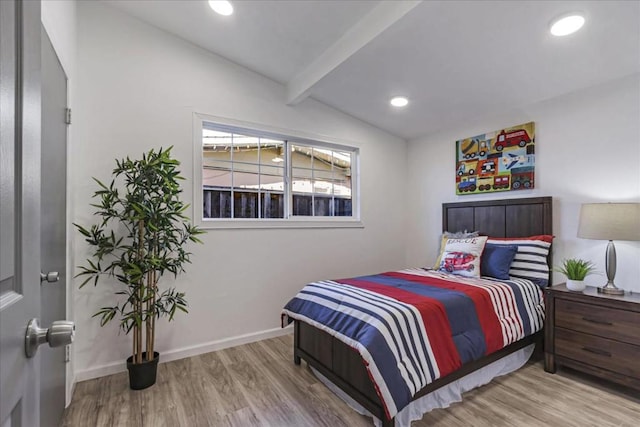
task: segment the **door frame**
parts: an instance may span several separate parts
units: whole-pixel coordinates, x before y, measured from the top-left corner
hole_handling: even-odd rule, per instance
[[[73,203],[70,183],[73,176],[71,161],[73,134],[73,127],[69,124],[67,128],[67,143],[66,196],[66,221],[67,225],[66,248],[66,265],[64,266],[67,279],[66,290],[66,319],[70,320],[75,322],[73,275],[74,271],[73,252],[75,247],[74,240],[75,235],[73,227],[68,226],[73,223]],[[73,108],[73,92],[72,85],[74,81],[73,74],[74,64],[73,64],[75,52],[65,49],[67,40],[64,32],[56,22],[51,14],[43,14],[42,26],[49,38],[67,79],[67,108]],[[74,372],[75,360],[75,352],[73,344],[70,346],[69,361],[66,365],[65,407],[68,407],[71,402],[76,381]],[[62,13],[68,13],[67,9]]]
[[[66,123],[64,131],[64,154],[65,159],[64,180],[64,191],[65,195],[64,216],[61,220],[66,224],[64,238],[64,263],[60,265],[47,265],[53,269],[61,272],[64,279],[64,313],[54,316],[51,321],[62,319],[73,320],[70,314],[72,298],[70,294],[71,289],[70,282],[74,279],[68,275],[72,272],[70,257],[70,243],[71,235],[70,195],[69,186],[67,182],[69,177],[69,123]],[[44,49],[45,37],[64,77],[64,105],[68,110],[70,93],[69,86],[69,77],[53,39],[42,21],[41,26],[41,33],[43,37],[43,45],[40,49]],[[64,349],[64,387],[65,393],[63,401],[64,409],[70,404],[71,399],[73,372],[70,368],[71,354],[73,346],[69,345],[69,349]],[[44,126],[44,109],[45,105],[44,94],[44,75],[42,79],[42,125],[42,139],[41,158],[47,152],[45,144],[46,140],[44,133],[48,131]],[[51,286],[61,286],[63,283],[42,283],[41,292]],[[45,325],[49,323],[44,319],[43,307],[41,307],[40,319]],[[47,260],[46,254],[41,253],[41,264],[46,268],[44,264]],[[46,222],[41,214],[41,235],[43,232],[43,226]],[[61,111],[59,118],[61,124],[66,121]],[[41,204],[45,198],[43,192],[45,187],[41,187]],[[43,61],[41,68],[43,74],[45,71],[45,66]],[[41,173],[43,175],[46,167],[42,167]],[[62,349],[52,349],[46,351],[59,351]],[[41,398],[41,410],[43,404]],[[42,386],[40,391],[42,396]]]

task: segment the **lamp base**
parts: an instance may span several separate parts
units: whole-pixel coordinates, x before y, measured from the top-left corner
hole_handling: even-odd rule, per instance
[[[605,262],[606,273],[608,281],[604,287],[598,288],[598,292],[601,293],[611,295],[624,295],[625,291],[616,287],[614,283],[614,280],[616,272],[616,253],[614,243],[610,239],[607,246]]]
[[[604,287],[598,288],[597,287],[598,293],[601,293],[611,295],[624,295],[625,293],[626,292],[622,289],[618,288],[612,283],[607,283]]]

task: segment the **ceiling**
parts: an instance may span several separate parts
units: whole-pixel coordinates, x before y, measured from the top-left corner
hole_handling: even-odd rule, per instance
[[[130,1],[105,1],[125,12],[283,84],[287,90],[287,103],[295,105],[310,96],[335,108],[405,139],[412,139],[455,126],[462,122],[500,113],[628,75],[640,72],[640,1],[365,1],[232,1],[236,12],[228,18],[215,14],[204,1]],[[554,18],[572,11],[581,11],[587,20],[583,29],[571,36],[556,38],[547,29]],[[406,95],[411,103],[403,109],[392,108],[387,101],[393,95]]]

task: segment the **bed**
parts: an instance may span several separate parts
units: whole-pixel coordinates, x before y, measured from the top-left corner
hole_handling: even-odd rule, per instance
[[[368,412],[380,420],[384,427],[395,426],[394,416],[400,408],[389,409],[393,402],[374,378],[374,371],[353,342],[347,343],[326,331],[322,324],[301,316],[289,320],[294,322],[294,363],[299,365],[303,358],[309,366]],[[442,231],[477,230],[480,234],[500,238],[514,238],[541,235],[552,235],[552,199],[547,197],[452,203],[445,203],[442,207]],[[411,393],[410,401],[414,401],[473,372],[534,344],[541,351],[543,333],[541,329],[534,333],[518,339],[502,348],[463,364],[454,371],[429,382]],[[420,280],[420,275],[433,276],[433,272],[414,269],[393,273],[386,273],[382,279],[376,277],[370,280]],[[550,249],[546,260],[548,266],[552,265]],[[332,282],[328,281],[320,286],[333,286]]]

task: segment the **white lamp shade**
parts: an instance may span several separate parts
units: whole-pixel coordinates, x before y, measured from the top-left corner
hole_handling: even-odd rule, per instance
[[[578,237],[597,240],[621,240],[640,241],[640,203],[594,203],[592,204],[583,204],[581,208],[578,232]]]

